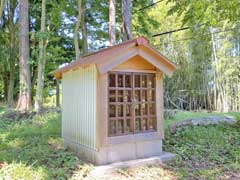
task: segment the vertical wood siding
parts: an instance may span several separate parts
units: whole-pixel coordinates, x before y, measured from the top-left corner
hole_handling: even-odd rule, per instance
[[[97,102],[96,98],[97,88],[97,71],[95,65],[92,65],[85,68],[80,68],[74,71],[71,71],[63,74],[62,85],[62,90],[63,94],[62,101],[62,136],[65,140],[70,141],[73,143],[80,144],[87,147],[92,149],[96,149],[96,116]]]

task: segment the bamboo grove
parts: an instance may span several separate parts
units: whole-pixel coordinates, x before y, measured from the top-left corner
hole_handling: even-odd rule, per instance
[[[235,16],[239,11],[234,6],[240,3],[236,1],[232,1],[231,3],[218,2],[222,5],[222,9],[226,10],[230,3],[233,12],[229,12],[229,16],[221,16],[218,14],[222,11],[213,9],[217,8],[217,4],[210,4],[210,2],[204,1],[191,1],[193,2],[182,1],[178,2],[187,4],[189,8],[188,10],[178,10],[182,13],[177,13],[178,16],[181,15],[180,20],[182,25],[190,27],[187,31],[162,36],[159,40],[157,46],[165,55],[179,64],[180,68],[173,78],[171,79],[166,78],[165,84],[166,88],[165,95],[165,106],[169,108],[185,109],[190,110],[197,110],[206,109],[212,111],[221,111],[225,112],[230,111],[240,111],[240,42],[239,35],[240,30],[239,21]],[[169,9],[177,11],[173,8],[181,8],[176,4]],[[171,21],[170,18],[165,21]],[[206,13],[202,13],[204,9]]]

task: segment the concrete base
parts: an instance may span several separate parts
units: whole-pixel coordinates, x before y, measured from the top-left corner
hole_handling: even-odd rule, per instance
[[[112,144],[107,146],[101,147],[97,150],[92,149],[88,147],[72,142],[68,141],[69,140],[64,139],[64,145],[69,148],[76,152],[80,159],[90,162],[96,165],[104,165],[113,163],[118,162],[133,160],[142,158],[146,158],[156,156],[161,156],[162,154],[162,141],[161,139],[157,139],[144,141],[132,142],[128,143]]]
[[[95,166],[94,170],[91,173],[92,176],[97,176],[102,175],[105,173],[110,173],[122,168],[134,168],[142,166],[153,165],[164,163],[172,160],[175,158],[175,154],[174,154],[167,152],[161,152],[163,153],[159,156],[157,156],[146,158],[133,160],[120,162],[110,164],[106,165],[99,166]]]
[[[124,161],[132,160],[142,158],[150,157],[154,156],[158,156],[162,154],[162,140],[149,140],[147,141],[141,141],[130,143],[113,144],[105,147],[101,147],[99,150],[98,154],[97,165],[102,165],[107,164]]]
[[[98,151],[95,150],[91,148],[74,142],[67,139],[63,138],[63,141],[64,147],[68,148],[75,153],[76,153],[77,156],[82,160],[86,162],[90,162],[94,164],[96,164],[96,158],[98,154]]]

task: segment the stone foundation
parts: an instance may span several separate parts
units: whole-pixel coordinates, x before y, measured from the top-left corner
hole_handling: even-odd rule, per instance
[[[167,152],[161,152],[163,153],[159,156],[155,156],[146,158],[137,159],[128,161],[124,161],[110,164],[106,165],[95,166],[93,171],[91,171],[90,175],[97,178],[92,178],[94,179],[98,178],[99,175],[103,175],[106,173],[111,173],[115,172],[119,169],[125,168],[132,169],[130,168],[135,168],[143,166],[156,165],[160,165],[169,161],[172,161],[175,157],[177,155]]]
[[[131,160],[150,157],[155,156],[160,156],[162,153],[162,140],[160,139],[151,140],[134,142],[130,143],[126,143],[110,145],[103,147],[101,147],[97,150],[92,149],[87,147],[64,139],[64,144],[65,146],[70,148],[72,151],[76,152],[80,159],[81,159],[85,161],[90,162],[96,165],[103,165],[118,162]]]

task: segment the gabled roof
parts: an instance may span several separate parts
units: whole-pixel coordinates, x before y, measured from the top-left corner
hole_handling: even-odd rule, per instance
[[[151,46],[149,44],[148,40],[144,37],[138,37],[138,38],[131,40],[125,42],[93,53],[84,56],[77,60],[72,62],[64,67],[58,69],[54,72],[54,76],[58,79],[62,79],[62,74],[70,70],[75,69],[79,67],[84,67],[91,64],[96,64],[97,67],[100,73],[105,73],[109,71],[133,57],[138,55],[142,57],[147,61],[153,65],[158,69],[167,75],[171,76],[173,72],[177,69],[177,66]]]

